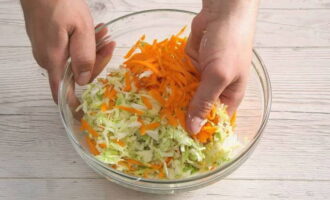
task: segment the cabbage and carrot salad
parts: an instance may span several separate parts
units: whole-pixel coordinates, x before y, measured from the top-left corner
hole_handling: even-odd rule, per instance
[[[220,103],[216,103],[206,119],[201,131],[192,137],[185,129],[185,119],[188,106],[200,81],[200,74],[191,63],[184,50],[188,39],[181,37],[184,28],[179,33],[161,41],[153,40],[152,44],[145,41],[145,36],[141,37],[125,55],[125,62],[117,69],[111,69],[105,78],[99,78],[88,86],[82,97],[82,103],[79,108],[83,110],[84,115],[81,121],[81,129],[86,132],[86,140],[91,153],[101,161],[116,169],[135,176],[154,179],[173,179],[189,177],[196,174],[212,170],[230,160],[233,154],[234,149],[238,146],[237,137],[233,132],[235,117],[230,119],[226,111],[226,106]]]

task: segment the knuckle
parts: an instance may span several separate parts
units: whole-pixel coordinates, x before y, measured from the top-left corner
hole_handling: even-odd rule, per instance
[[[50,61],[50,57],[45,53],[41,53],[40,51],[34,50],[33,51],[33,55],[35,59],[38,64],[39,65],[44,68],[45,68],[49,65]]]
[[[79,31],[82,32],[86,30],[94,30],[94,27],[91,19],[89,18],[82,20],[78,20],[74,22],[75,29],[79,32]]]
[[[229,70],[223,69],[216,67],[213,69],[211,69],[207,76],[207,77],[215,82],[215,84],[224,84],[226,85],[230,83],[232,79],[232,72]]]
[[[194,113],[193,114],[201,117],[205,117],[210,110],[212,109],[213,104],[214,103],[210,102],[210,99],[202,96],[203,97],[196,98],[196,99],[192,104],[191,109]]]
[[[239,104],[242,100],[244,98],[245,92],[243,91],[241,92],[234,92],[232,96],[232,101],[237,104]]]
[[[88,71],[92,68],[94,64],[94,60],[90,58],[77,58],[77,59],[74,63],[74,65],[77,69],[79,71]]]
[[[224,71],[220,71],[217,75],[216,73],[219,82],[227,84],[231,81],[232,77],[230,73],[228,72],[230,71],[222,70]]]

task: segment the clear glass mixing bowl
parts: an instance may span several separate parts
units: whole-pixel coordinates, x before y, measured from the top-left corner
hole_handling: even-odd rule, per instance
[[[243,145],[233,160],[213,171],[188,178],[173,180],[154,180],[135,177],[116,170],[97,160],[90,154],[83,136],[84,135],[80,128],[80,123],[81,113],[75,112],[75,108],[79,105],[79,99],[85,87],[78,86],[74,83],[73,76],[69,61],[64,75],[60,85],[58,102],[61,116],[65,129],[71,142],[76,150],[86,163],[97,172],[111,181],[123,186],[136,190],[153,193],[174,193],[178,191],[186,191],[204,187],[221,179],[228,175],[240,166],[250,155],[255,148],[267,123],[271,105],[271,90],[270,81],[265,67],[257,53],[254,50],[250,78],[244,99],[241,104],[238,111],[236,132],[240,141]],[[99,31],[104,28],[108,28],[108,34],[103,36],[97,43],[99,47],[107,41],[112,40],[116,41],[116,47],[111,61],[107,64],[106,68],[113,67],[118,67],[123,61],[123,56],[142,34],[146,34],[148,42],[156,38],[160,40],[173,34],[178,32],[183,26],[187,25],[187,30],[190,30],[190,24],[195,14],[191,12],[179,10],[159,9],[161,10],[150,10],[138,12],[121,17],[111,21],[96,30]],[[104,77],[107,70],[103,70],[99,76]],[[184,33],[188,35],[189,31]]]

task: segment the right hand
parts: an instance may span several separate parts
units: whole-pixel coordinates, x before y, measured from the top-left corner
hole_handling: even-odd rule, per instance
[[[39,65],[43,68],[47,70],[51,89],[54,101],[57,102],[57,93],[60,81],[68,58],[71,57],[73,74],[76,82],[80,85],[84,85],[91,81],[102,69],[105,65],[104,59],[109,61],[113,52],[115,44],[111,42],[105,45],[96,52],[96,41],[99,37],[103,37],[106,33],[106,29],[97,34],[104,34],[102,35],[95,35],[93,21],[88,8],[84,0],[21,0],[22,7],[24,12],[27,33],[30,39],[32,45],[33,55]]]

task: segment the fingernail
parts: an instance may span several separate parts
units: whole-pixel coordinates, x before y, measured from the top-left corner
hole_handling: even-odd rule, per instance
[[[205,123],[203,119],[199,117],[192,117],[191,120],[191,130],[192,134],[197,134],[201,129],[201,128]]]
[[[91,77],[91,75],[90,71],[87,71],[80,73],[78,78],[77,81],[78,84],[83,85],[88,83]]]

